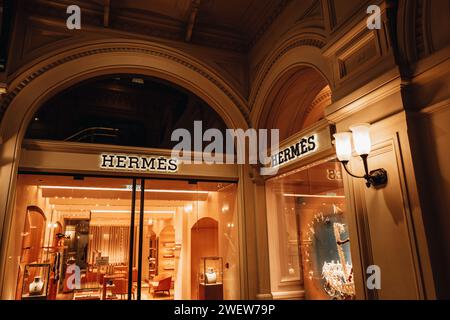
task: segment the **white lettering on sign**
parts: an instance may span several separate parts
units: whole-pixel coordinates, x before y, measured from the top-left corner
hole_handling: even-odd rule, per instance
[[[100,155],[100,168],[104,169],[115,170],[143,171],[158,172],[165,172],[172,173],[178,171],[178,159],[174,158],[160,157],[136,156],[127,155],[105,154]]]
[[[304,156],[313,152],[317,150],[318,146],[317,136],[318,135],[314,134],[309,136],[301,138],[298,142],[280,150],[277,154],[272,155],[272,159],[271,163],[272,167],[275,167],[283,165],[293,160]]]

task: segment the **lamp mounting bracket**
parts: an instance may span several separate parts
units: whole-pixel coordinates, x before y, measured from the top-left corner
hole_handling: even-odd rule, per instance
[[[344,168],[349,175],[355,178],[364,178],[366,181],[366,185],[369,189],[372,186],[376,188],[384,187],[387,183],[388,179],[386,170],[382,168],[376,169],[369,172],[367,168],[368,168],[367,163],[367,155],[361,155],[361,159],[362,158],[364,163],[365,173],[363,176],[357,176],[350,172],[347,166],[348,165],[348,161],[341,161],[342,163]]]

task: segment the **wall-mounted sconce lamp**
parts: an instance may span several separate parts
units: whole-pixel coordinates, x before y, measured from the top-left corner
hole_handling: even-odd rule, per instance
[[[369,187],[371,186],[378,187],[384,186],[387,182],[387,171],[382,168],[374,170],[369,172],[367,160],[368,156],[371,151],[370,124],[365,123],[361,124],[357,124],[350,127],[351,132],[334,133],[336,153],[339,160],[343,165],[344,168],[349,175],[356,178],[364,178],[366,181],[366,186]],[[365,174],[362,176],[358,176],[353,174],[348,170],[347,165],[351,158],[352,152],[352,139],[356,153],[362,158],[364,166]]]

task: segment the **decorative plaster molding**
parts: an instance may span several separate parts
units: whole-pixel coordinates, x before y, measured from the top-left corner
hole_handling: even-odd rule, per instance
[[[416,0],[415,16],[414,25],[414,34],[415,42],[416,56],[420,59],[427,55],[430,51],[427,44],[427,36],[429,36],[425,33],[424,26],[424,20],[427,19],[427,10],[426,12],[427,7],[424,2],[424,0]]]
[[[307,110],[307,112],[308,112],[315,108],[315,106],[321,103],[325,100],[330,100],[331,102],[331,89],[327,86],[319,92],[319,93],[316,97],[312,102],[310,106]]]
[[[326,45],[325,41],[317,38],[316,39],[312,38],[302,38],[290,43],[281,49],[276,55],[272,57],[270,61],[262,72],[262,76],[260,76],[254,92],[251,96],[250,103],[249,101],[249,106],[253,106],[255,102],[256,98],[259,94],[262,85],[265,79],[277,61],[278,61],[291,50],[292,50],[301,46],[312,46],[321,49]]]
[[[205,70],[189,62],[169,53],[146,48],[128,47],[125,46],[121,47],[112,47],[91,49],[67,56],[59,59],[49,64],[30,74],[18,84],[15,88],[11,88],[9,92],[4,98],[0,105],[0,123],[10,103],[29,83],[35,80],[40,76],[50,70],[65,63],[88,56],[107,53],[128,52],[142,53],[167,59],[180,64],[196,72],[211,82],[223,92],[226,96],[232,100],[242,113],[248,125],[250,125],[250,119],[249,114],[246,108],[232,92],[215,77]]]
[[[251,47],[266,33],[269,28],[292,0],[280,0],[278,4],[273,5],[274,9],[257,22],[261,25],[257,30],[254,35],[249,35],[250,39],[235,31],[231,31],[224,28],[211,27],[206,25],[197,25],[194,35],[190,42],[199,45],[242,53],[248,52]],[[184,41],[186,31],[185,28],[186,21],[174,19],[153,13],[149,12],[140,15],[126,10],[113,12],[115,17],[111,21],[110,29],[125,32],[132,32],[137,34],[155,37],[175,41]],[[52,0],[38,0],[38,5],[33,7],[29,14],[37,15],[46,19],[60,19],[61,11],[68,4],[59,2]],[[82,5],[86,12],[83,17],[83,23],[87,23],[90,27],[103,28],[103,5],[89,4],[87,3]]]
[[[259,30],[258,30],[253,38],[249,43],[249,48],[252,48],[263,36],[278,17],[292,0],[282,0],[279,4],[271,14],[265,21]]]
[[[326,86],[325,88],[321,90],[314,100],[312,101],[311,105],[306,108],[304,115],[304,119],[310,114],[312,110],[313,110],[319,105],[323,103],[327,103],[327,105],[331,104],[332,94],[331,90],[329,86]]]

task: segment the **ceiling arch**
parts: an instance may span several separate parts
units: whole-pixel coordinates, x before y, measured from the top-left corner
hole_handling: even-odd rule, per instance
[[[280,78],[275,86],[271,90],[270,96],[262,113],[259,125],[261,128],[274,129],[279,129],[280,137],[281,141],[286,139],[295,133],[302,130],[304,127],[320,120],[324,117],[324,107],[331,102],[331,95],[326,93],[331,93],[326,79],[312,67],[300,67],[290,71]]]
[[[173,48],[143,41],[125,41],[121,39],[116,41],[110,40],[90,43],[67,50],[44,60],[31,63],[12,81],[8,95],[4,98],[0,107],[0,119],[4,118],[11,106],[33,84],[39,83],[40,87],[45,83],[52,83],[54,86],[49,94],[48,98],[60,91],[75,83],[95,76],[111,74],[119,72],[138,73],[163,79],[176,84],[196,94],[216,110],[230,128],[248,128],[249,117],[244,99],[219,76],[217,72],[193,58]],[[42,80],[50,75],[61,80],[57,83]]]

